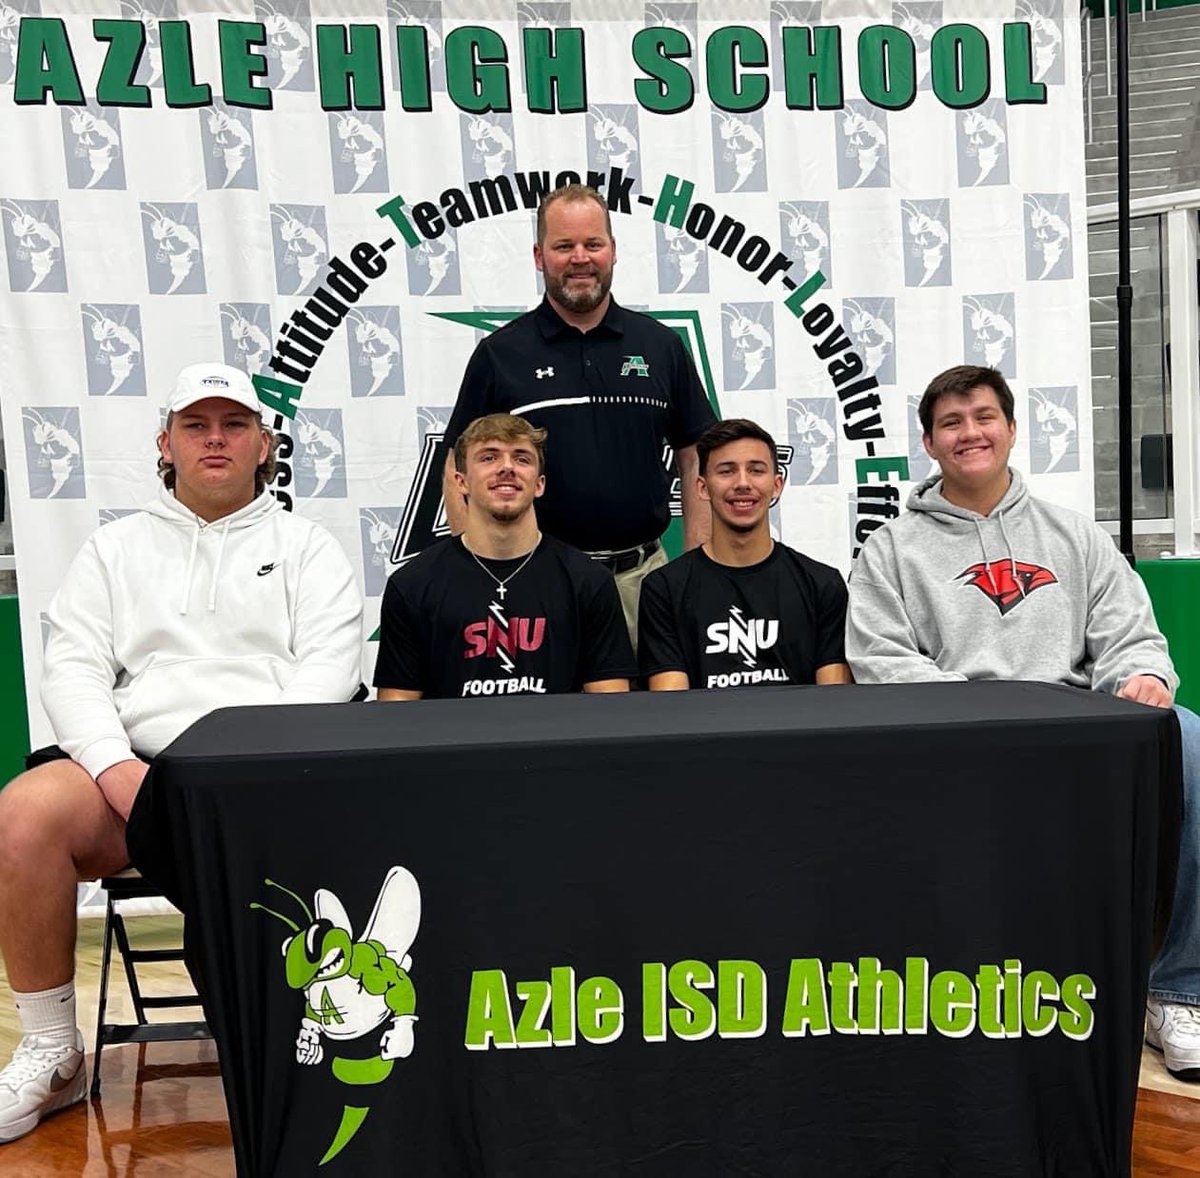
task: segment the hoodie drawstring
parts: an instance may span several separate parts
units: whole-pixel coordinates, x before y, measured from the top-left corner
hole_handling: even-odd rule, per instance
[[[194,569],[200,532],[200,526],[198,522],[193,526],[192,540],[186,574],[184,579],[179,607],[179,615],[187,615],[191,584]]]
[[[1003,513],[998,511],[996,517],[999,525],[1002,538],[1008,551],[1010,566],[1010,573],[1013,582],[1018,588],[1023,598],[1026,594],[1026,589],[1024,584],[1017,575],[1015,560],[1011,544],[1004,525]]]
[[[215,612],[218,581],[226,542],[230,528],[230,523],[227,519],[221,533],[221,537],[211,581],[210,591],[207,608],[208,612]]]
[[[1017,574],[1015,559],[1010,540],[1005,529],[1003,513],[998,511],[994,517],[997,521],[1006,550],[1010,566],[1010,573],[1013,583],[1018,589],[1023,598],[1026,594],[1026,587]],[[973,519],[975,525],[981,553],[981,563],[987,575],[988,581],[993,593],[999,595],[999,590],[992,572],[983,535],[982,525],[984,517],[977,517]]]

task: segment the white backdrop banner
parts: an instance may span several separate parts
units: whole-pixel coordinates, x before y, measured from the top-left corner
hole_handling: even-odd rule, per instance
[[[379,599],[388,573],[444,531],[436,453],[469,354],[480,338],[540,297],[531,252],[538,195],[564,181],[591,181],[609,200],[618,247],[615,294],[680,330],[722,415],[757,418],[786,448],[789,479],[772,521],[784,541],[845,570],[868,533],[898,512],[911,482],[929,473],[914,406],[932,374],[962,361],[997,365],[1018,393],[1018,463],[1038,494],[1090,513],[1092,488],[1085,208],[1078,18],[1058,0],[913,0],[907,3],[741,0],[738,4],[322,0],[2,0],[0,17],[0,207],[7,275],[0,276],[0,376],[33,744],[53,738],[38,701],[45,606],[84,536],[150,497],[164,395],[180,365],[221,357],[254,375],[268,424],[285,436],[274,494],[331,529],[353,557],[368,603],[363,676],[370,682]]]

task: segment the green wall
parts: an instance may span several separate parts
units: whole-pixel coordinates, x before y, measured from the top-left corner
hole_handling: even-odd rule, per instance
[[[17,596],[0,596],[0,787],[22,770],[24,754],[28,751],[28,725],[18,613]]]
[[[1193,559],[1139,560],[1137,569],[1148,588],[1159,627],[1167,637],[1173,662],[1182,681],[1177,697],[1179,703],[1194,711],[1200,711],[1200,560]]]

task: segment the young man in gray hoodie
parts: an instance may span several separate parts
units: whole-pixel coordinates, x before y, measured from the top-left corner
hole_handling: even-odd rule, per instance
[[[881,683],[1001,679],[1045,681],[1093,689],[1152,706],[1171,707],[1178,680],[1144,586],[1105,531],[1086,517],[1030,496],[1021,474],[1007,466],[1016,431],[1013,395],[998,370],[961,365],[934,377],[918,406],[925,449],[942,470],[913,489],[904,514],[872,535],[859,554],[850,580],[846,652],[856,683]],[[1181,1078],[1200,1080],[1200,812],[1200,717],[1177,707],[1183,738],[1185,814],[1175,901],[1166,941],[1151,970],[1146,1041],[1164,1052],[1167,1069]]]

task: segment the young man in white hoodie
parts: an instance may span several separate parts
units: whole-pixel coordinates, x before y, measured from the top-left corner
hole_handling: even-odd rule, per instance
[[[152,757],[199,717],[222,705],[347,701],[359,685],[362,602],[351,567],[339,545],[321,527],[285,512],[265,488],[274,466],[274,438],[262,425],[256,394],[245,372],[220,364],[200,364],[183,369],[169,399],[167,425],[158,438],[161,492],[145,509],[104,526],[85,542],[51,603],[41,695],[59,745],[31,755],[29,769],[0,792],[0,944],[24,1037],[0,1076],[0,1143],[26,1134],[47,1114],[82,1099],[86,1084],[82,1038],[76,1026],[73,988],[76,882],[116,872],[128,864],[125,825]]]
[[[846,653],[857,683],[990,679],[1035,680],[1088,688],[1156,707],[1171,707],[1178,680],[1144,586],[1102,528],[1079,514],[1030,496],[1020,473],[1007,466],[1016,431],[1013,396],[1000,372],[990,368],[959,366],[934,377],[918,406],[926,451],[940,465],[940,473],[915,487],[905,513],[872,535],[858,556],[850,581]],[[1164,1053],[1167,1069],[1183,1079],[1200,1080],[1200,767],[1200,718],[1177,706],[1183,741],[1185,813],[1175,899],[1166,941],[1151,970],[1146,1040]]]

